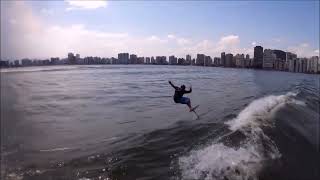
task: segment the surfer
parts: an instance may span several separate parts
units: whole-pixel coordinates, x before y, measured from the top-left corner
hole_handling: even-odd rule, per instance
[[[181,87],[178,87],[174,85],[173,84],[171,81],[168,81],[171,86],[175,89],[175,93],[173,97],[175,103],[185,104],[189,107],[190,113],[192,110],[193,112],[196,107],[194,108],[192,108],[190,99],[187,97],[183,97],[184,94],[191,93],[192,91],[192,87],[190,87],[189,91],[184,88],[186,88],[185,85],[181,85]]]

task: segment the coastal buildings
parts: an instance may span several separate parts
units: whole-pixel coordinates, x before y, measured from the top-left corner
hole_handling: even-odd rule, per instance
[[[117,64],[117,59],[113,57],[111,57],[111,64]]]
[[[269,49],[265,49],[264,51],[263,58],[263,69],[269,69],[269,70],[274,68],[274,64],[276,60],[277,56],[276,58],[276,54],[273,53],[273,50]]]
[[[172,65],[177,65],[178,62],[176,57],[172,55],[173,56],[169,56],[169,64]]]
[[[16,67],[20,66],[19,60],[15,60],[14,62],[14,66],[18,66]]]
[[[285,52],[281,50],[273,50],[273,52],[276,56],[276,58],[274,64],[274,69],[281,71],[284,71],[286,68],[286,52]]]
[[[191,55],[187,54],[186,57],[186,65],[191,65],[192,59],[191,60]]]
[[[222,52],[221,55],[220,65],[225,67],[226,65],[226,57],[225,52]]]
[[[295,67],[297,63],[297,55],[293,53],[289,52],[286,52],[286,64],[285,62],[286,66],[285,64],[286,68],[284,68],[290,72],[295,72],[294,69],[295,71]]]
[[[197,54],[196,63],[197,66],[204,66],[205,56],[204,54]]]
[[[22,66],[32,66],[32,60],[25,58],[26,59],[22,59],[21,62]]]
[[[150,57],[146,57],[146,64],[151,64],[151,60]]]
[[[220,66],[221,64],[221,58],[217,57],[214,57],[213,64],[213,66]]]
[[[263,47],[259,46],[255,46],[254,48],[254,52],[253,65],[254,68],[262,68],[263,60]]]
[[[80,54],[76,54],[75,58],[76,62],[80,60],[81,58],[80,59]]]
[[[244,68],[245,66],[245,58],[244,54],[236,54],[235,59],[235,61],[236,67],[240,68]]]
[[[0,60],[0,67],[3,68],[17,67],[32,66],[64,65],[69,64],[81,65],[102,64],[135,64],[172,65],[186,65],[209,66],[221,67],[242,68],[261,68],[271,70],[285,71],[301,73],[320,73],[320,65],[319,56],[314,56],[307,58],[302,57],[298,58],[297,55],[291,52],[286,52],[279,50],[265,49],[262,53],[262,63],[261,60],[261,51],[263,47],[257,45],[254,49],[254,57],[251,59],[249,54],[238,54],[234,55],[230,53],[226,54],[225,52],[221,52],[221,57],[213,57],[203,54],[197,54],[195,58],[192,59],[190,54],[186,54],[186,58],[179,58],[173,55],[169,56],[169,63],[166,56],[139,57],[135,54],[123,53],[119,53],[117,58],[113,57],[109,58],[92,56],[81,58],[80,54],[74,55],[72,52],[68,53],[66,58],[61,59],[58,57],[53,57],[49,59],[39,60],[41,59],[33,59],[23,58],[25,59],[11,61],[7,60]]]
[[[196,65],[196,60],[193,58],[191,62],[191,65]]]
[[[310,73],[315,73],[319,71],[319,67],[318,67],[320,63],[319,62],[319,57],[317,56],[312,56],[307,62],[307,72]]]
[[[119,64],[128,64],[129,60],[129,53],[120,53],[119,52],[118,57]]]
[[[151,64],[156,64],[156,62],[153,56],[151,58]]]
[[[183,58],[178,58],[178,65],[187,65],[185,59]]]
[[[9,61],[7,60],[8,61],[2,60],[0,62],[0,67],[4,67],[5,68],[9,67]]]
[[[252,66],[252,62],[250,58],[250,56],[251,55],[247,54],[245,60],[245,66],[246,68],[250,68]]]
[[[143,57],[138,57],[137,62],[137,64],[144,64],[145,62],[145,58]]]
[[[297,58],[293,58],[293,59],[288,60],[288,71],[291,72],[295,72],[295,71],[297,64]]]
[[[51,59],[50,57],[50,63],[53,65],[58,65],[60,61],[60,58],[58,57],[54,58],[53,56]]]
[[[212,58],[209,56],[205,56],[204,65],[205,66],[212,66]]]
[[[129,64],[137,64],[138,63],[138,59],[137,55],[133,54],[130,54],[129,58],[130,56],[129,60]]]
[[[223,66],[228,67],[233,67],[233,54],[229,53],[225,55],[225,65]]]
[[[165,65],[169,63],[166,61],[166,56],[156,56],[156,60],[155,60],[157,65]]]
[[[72,53],[68,53],[68,64],[76,64],[76,56]]]

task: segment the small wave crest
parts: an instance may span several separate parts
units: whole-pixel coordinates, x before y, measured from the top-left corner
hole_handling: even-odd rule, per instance
[[[301,101],[300,101],[293,99],[297,94],[298,93],[288,92],[287,94],[278,96],[272,95],[268,96],[255,100],[249,104],[246,108],[239,113],[237,117],[227,122],[226,123],[232,131],[238,130],[244,127],[256,128],[262,126],[269,126],[271,122],[267,121],[272,114],[278,109],[287,103],[293,103],[301,105],[305,104]]]
[[[63,147],[61,148],[57,148],[47,149],[43,149],[39,151],[41,152],[49,152],[64,151],[72,149],[68,147]]]
[[[281,155],[275,143],[263,131],[263,126],[272,127],[271,117],[274,112],[286,103],[293,103],[303,105],[303,102],[294,100],[294,97],[298,94],[290,92],[286,94],[277,96],[273,95],[261,98],[253,101],[234,118],[225,123],[231,131],[228,136],[228,138],[221,138],[210,145],[206,147],[191,151],[188,155],[180,157],[178,160],[182,179],[203,179],[207,180],[216,179],[259,179],[259,174],[267,163],[281,157]],[[231,133],[237,131],[245,135],[245,138],[237,145],[226,145],[229,138],[232,138]],[[223,142],[227,139],[226,143]]]
[[[1,72],[6,73],[19,73],[36,72],[42,72],[59,71],[66,71],[80,68],[77,66],[63,67],[59,66],[55,67],[56,66],[39,66],[41,67],[32,66],[30,67],[14,68],[5,69],[1,69],[0,73]]]

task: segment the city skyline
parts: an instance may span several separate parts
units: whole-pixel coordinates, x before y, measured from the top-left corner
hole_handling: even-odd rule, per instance
[[[319,54],[319,1],[295,2],[222,2],[218,1],[208,2],[140,2],[92,1],[88,2],[72,1],[21,1],[5,2],[1,1],[1,59],[11,59],[34,58],[43,59],[51,57],[58,57],[62,58],[69,52],[76,52],[84,56],[116,57],[119,52],[126,52],[143,56],[162,55],[183,57],[187,54],[194,56],[199,53],[206,54],[213,57],[219,56],[221,52],[237,54],[241,53],[253,55],[253,47],[260,45],[268,49],[280,49],[298,54],[299,57],[310,57]]]
[[[161,56],[141,57],[136,54],[122,53],[118,53],[117,58],[113,57],[109,57],[87,56],[82,59],[79,53],[75,54],[71,52],[67,53],[67,58],[60,59],[59,57],[53,57],[44,60],[34,59],[33,60],[26,58],[19,60],[14,60],[13,62],[0,60],[0,67],[7,68],[16,67],[37,66],[60,65],[83,65],[106,64],[120,64],[124,65],[135,64],[170,65],[183,65],[224,67],[231,68],[246,68],[259,69],[283,71],[306,73],[320,73],[320,65],[319,56],[313,56],[309,58],[298,58],[297,54],[291,52],[287,52],[277,49],[265,49],[261,46],[254,46],[254,55],[251,59],[249,54],[236,54],[221,52],[220,57],[215,57],[213,58],[209,55],[198,53],[194,59],[189,53],[183,58],[170,55],[167,61],[167,56]]]

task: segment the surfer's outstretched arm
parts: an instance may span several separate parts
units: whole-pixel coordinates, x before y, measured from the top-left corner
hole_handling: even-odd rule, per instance
[[[171,81],[168,81],[171,86],[175,89],[179,88],[178,87],[174,85],[173,84]]]

